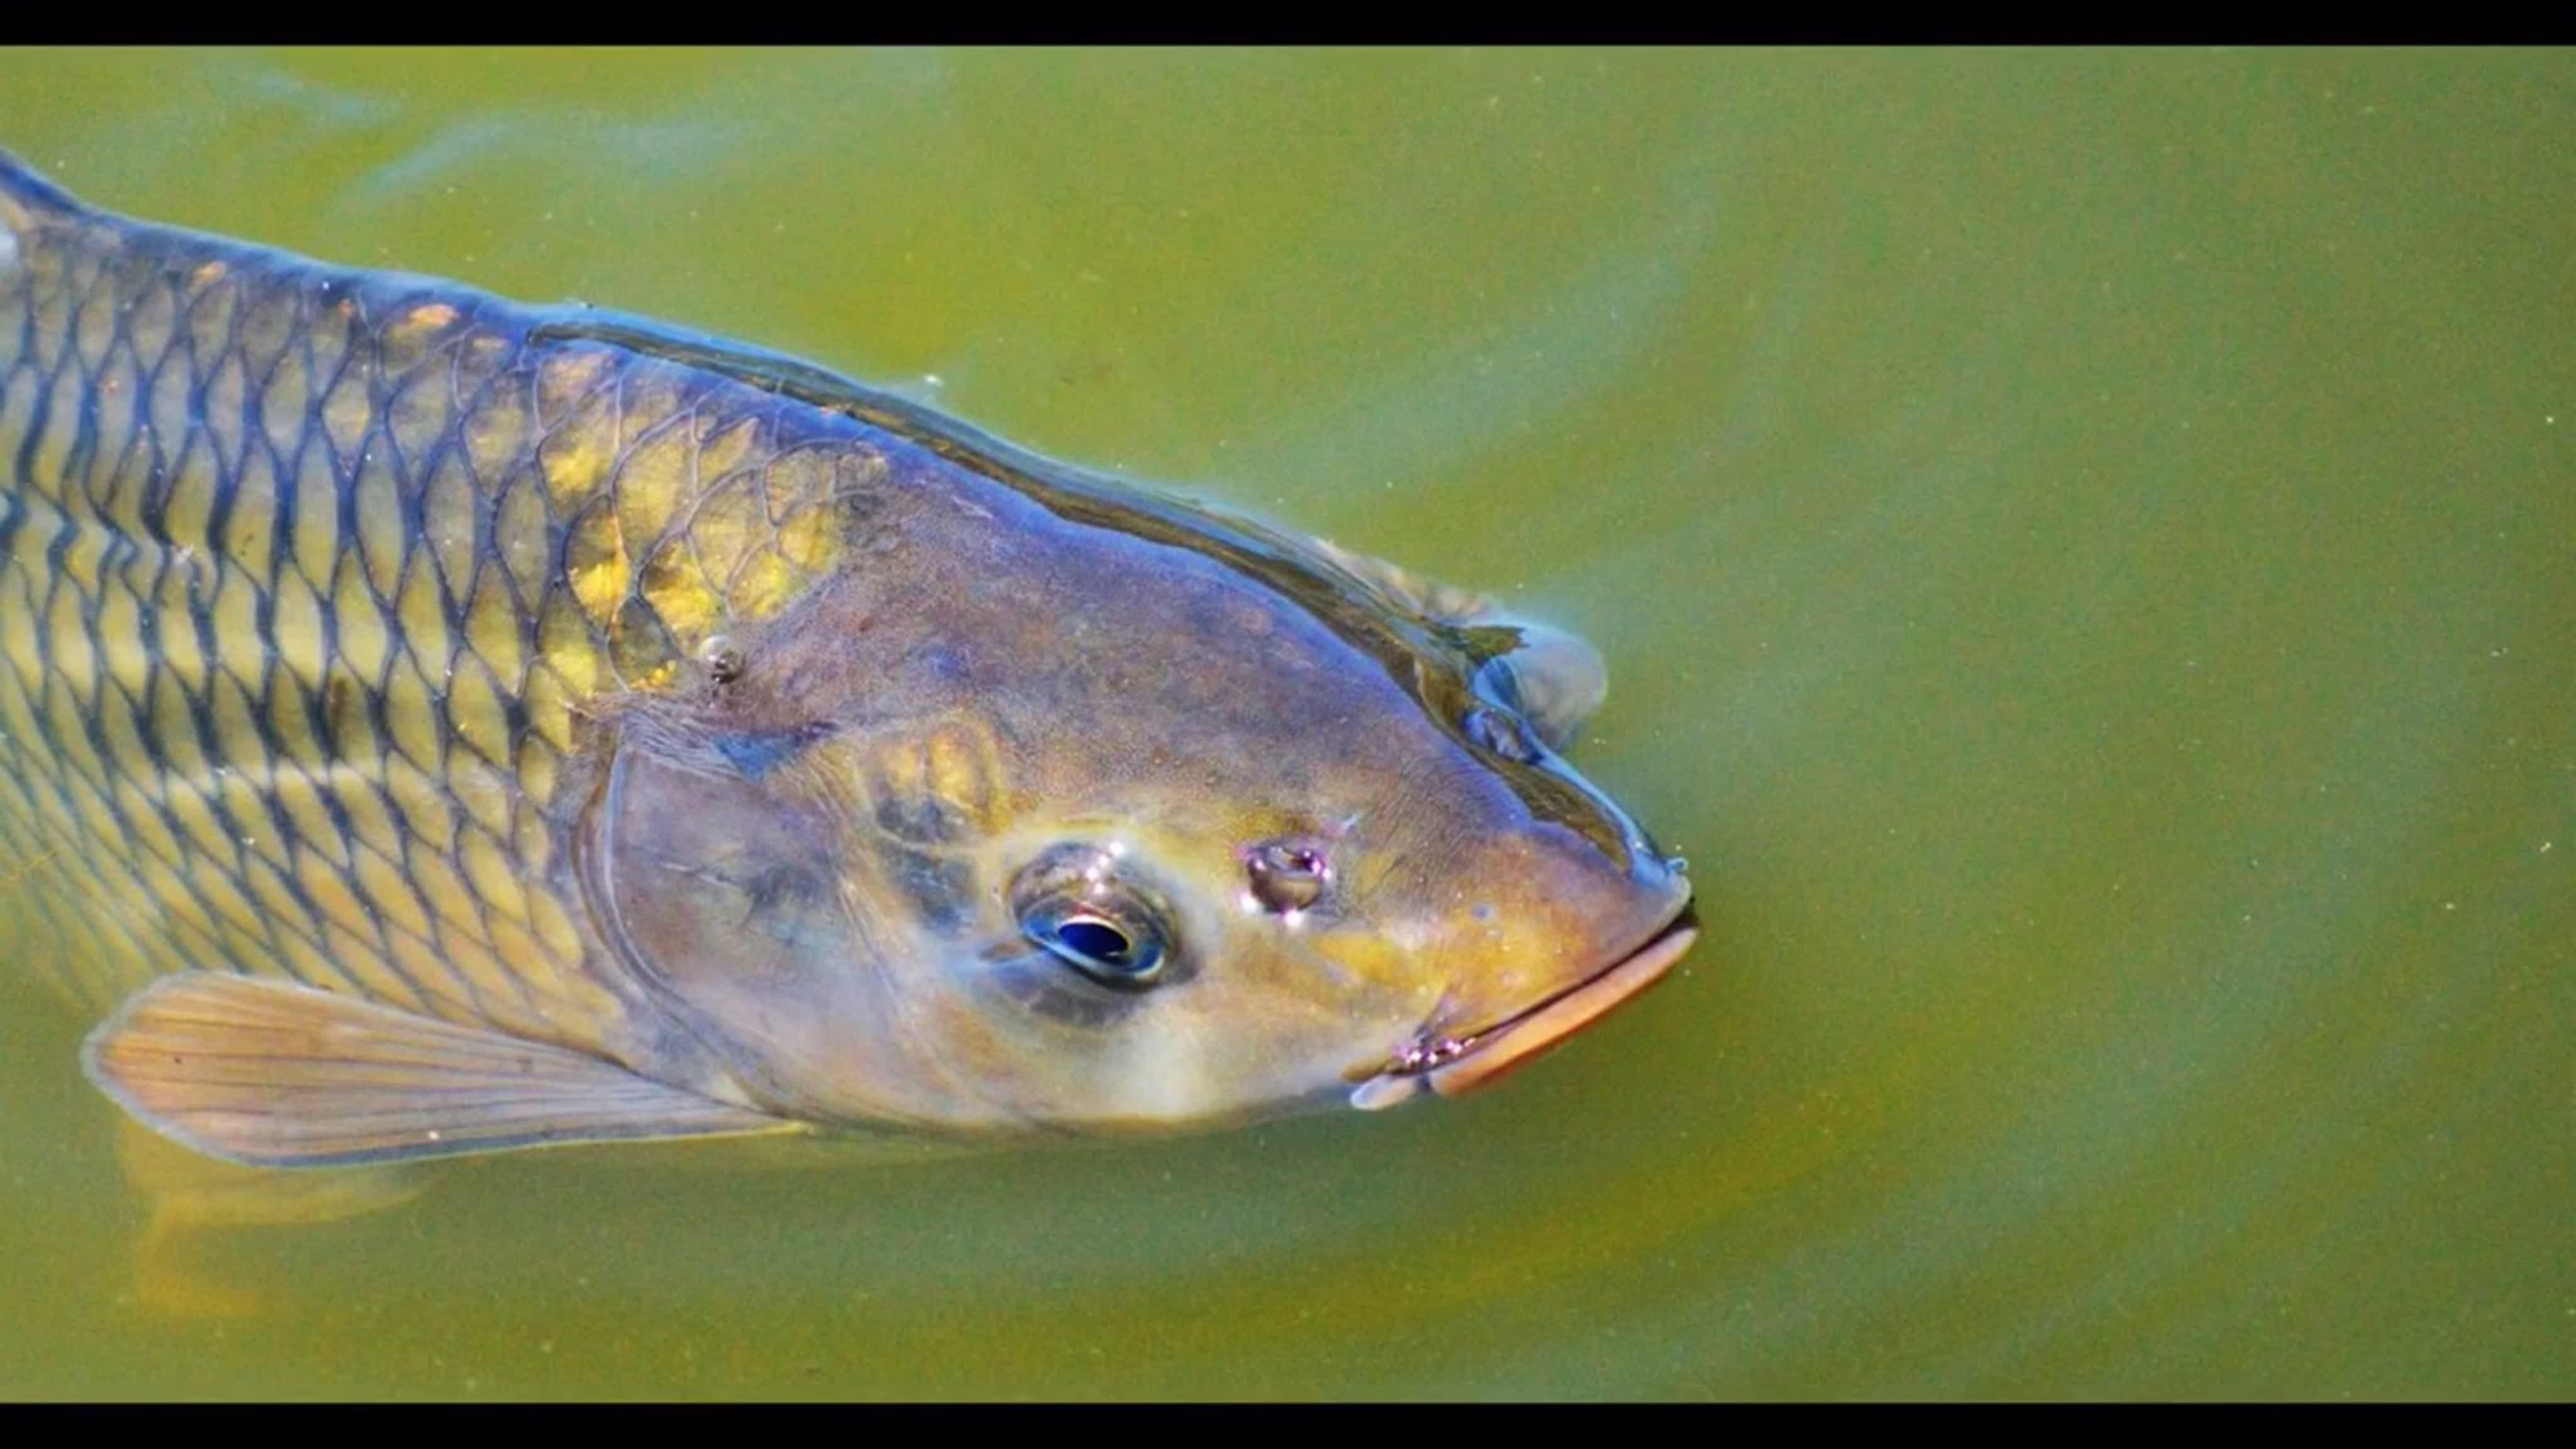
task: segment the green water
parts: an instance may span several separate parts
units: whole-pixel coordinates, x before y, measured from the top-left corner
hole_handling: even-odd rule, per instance
[[[221,1238],[218,1262],[267,1296],[256,1317],[172,1322],[133,1302],[109,1110],[77,1076],[79,1021],[0,960],[0,1396],[2576,1396],[2576,58],[2565,53],[163,54],[0,51],[0,142],[100,204],[319,254],[650,313],[909,386],[1029,446],[1191,486],[1521,603],[1600,644],[1614,689],[1578,758],[1693,862],[1708,937],[1677,979],[1503,1089],[1469,1100],[1133,1148],[762,1169],[666,1147],[469,1162],[392,1212]]]

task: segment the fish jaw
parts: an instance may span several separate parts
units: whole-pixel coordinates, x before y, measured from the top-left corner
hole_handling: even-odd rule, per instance
[[[1491,1085],[1568,1040],[1605,1015],[1641,995],[1667,973],[1696,942],[1699,932],[1685,909],[1643,945],[1600,972],[1514,1016],[1463,1037],[1423,1035],[1351,1090],[1349,1104],[1363,1110],[1381,1110],[1427,1091],[1443,1097],[1462,1097]]]

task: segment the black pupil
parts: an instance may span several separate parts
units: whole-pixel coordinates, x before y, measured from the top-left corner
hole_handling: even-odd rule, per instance
[[[1126,935],[1115,927],[1095,920],[1078,919],[1065,922],[1057,928],[1057,938],[1067,948],[1090,960],[1106,966],[1123,967],[1130,964],[1131,943]]]

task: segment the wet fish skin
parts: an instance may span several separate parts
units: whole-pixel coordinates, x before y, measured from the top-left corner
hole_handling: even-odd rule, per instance
[[[0,616],[37,624],[7,629],[0,684],[1,861],[40,920],[42,960],[74,999],[101,1011],[153,976],[198,965],[269,974],[541,1040],[593,1044],[625,1014],[590,972],[584,930],[557,883],[569,846],[560,793],[578,786],[582,703],[610,691],[671,686],[714,632],[771,616],[836,560],[839,512],[882,471],[855,424],[700,371],[616,348],[530,340],[545,317],[439,281],[324,268],[271,250],[100,216],[47,187],[31,192],[47,210],[0,276],[0,435],[12,448],[0,501]]]
[[[1198,1126],[1327,1099],[1523,1021],[1516,1056],[1588,1019],[1656,973],[1611,974],[1665,932],[1690,892],[1635,822],[1555,755],[1603,688],[1590,648],[1378,563],[1060,466],[800,362],[626,318],[514,305],[445,281],[345,269],[91,210],[0,156],[0,875],[34,918],[26,952],[105,1022],[88,1049],[91,1075],[141,1120],[206,1152],[288,1166],[795,1123],[1008,1133]],[[1153,981],[1104,985],[1036,929],[1071,913],[1155,940]],[[1253,859],[1317,863],[1291,908],[1246,887]]]

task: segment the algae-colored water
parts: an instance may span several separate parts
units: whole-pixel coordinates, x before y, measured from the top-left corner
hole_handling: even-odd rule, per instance
[[[1473,1099],[1158,1144],[876,1165],[755,1166],[674,1146],[474,1161],[387,1213],[220,1238],[215,1261],[264,1296],[252,1317],[175,1322],[131,1299],[126,1254],[139,1215],[72,1049],[86,1026],[0,957],[0,1396],[2569,1397],[2576,1379],[2576,62],[2566,53],[87,53],[0,51],[0,142],[98,204],[351,261],[649,313],[911,387],[1030,447],[1191,487],[1515,601],[1598,642],[1614,688],[1578,759],[1692,861],[1707,937],[1676,979],[1505,1088]]]

